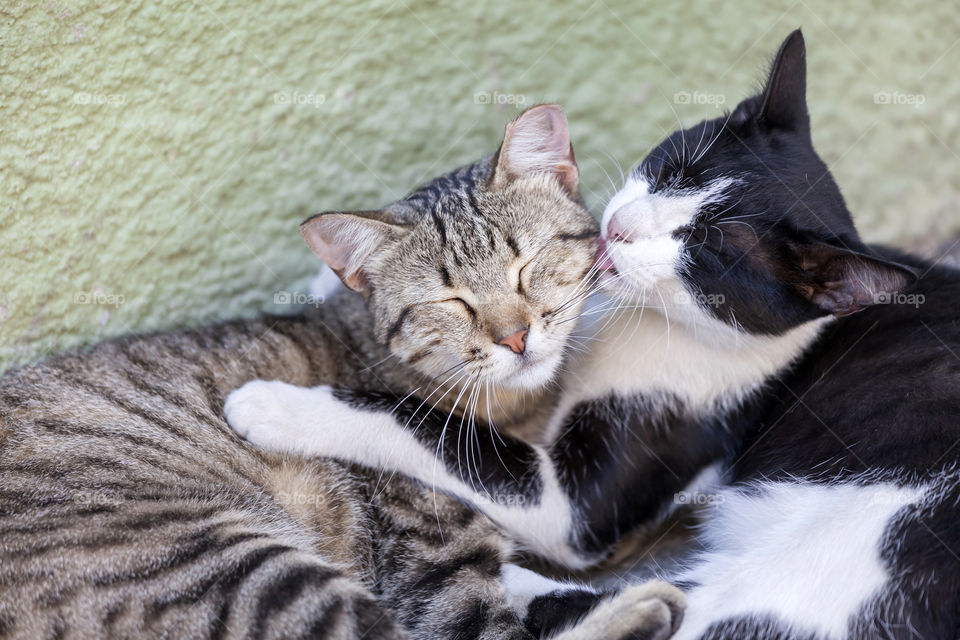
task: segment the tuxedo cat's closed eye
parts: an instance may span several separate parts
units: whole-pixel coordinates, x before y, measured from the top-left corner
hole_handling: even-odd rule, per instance
[[[859,240],[839,189],[812,145],[805,96],[805,69],[802,49],[785,48],[779,55],[762,92],[739,103],[732,112],[670,135],[650,153],[608,205],[603,222],[609,254],[620,276],[607,276],[607,285],[619,294],[642,300],[656,298],[664,288],[679,288],[684,295],[664,297],[664,303],[677,317],[704,326],[717,319],[737,331],[777,335],[819,316],[852,314],[909,285],[913,278],[910,270],[877,256]],[[842,281],[830,282],[829,275],[804,265],[836,265],[842,263],[850,268],[831,270]],[[674,299],[723,300],[724,304],[673,305]],[[828,247],[831,259],[822,258]]]

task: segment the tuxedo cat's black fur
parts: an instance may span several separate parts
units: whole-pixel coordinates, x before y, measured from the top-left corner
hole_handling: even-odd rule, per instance
[[[677,274],[688,291],[723,304],[702,305],[702,310],[747,334],[777,336],[821,316],[835,316],[794,365],[768,380],[763,392],[728,420],[745,434],[739,450],[728,465],[732,481],[745,492],[779,482],[792,488],[809,482],[835,488],[847,485],[921,488],[920,494],[889,518],[877,550],[889,576],[887,584],[848,619],[848,638],[892,637],[953,638],[960,632],[960,380],[960,273],[887,248],[866,246],[860,240],[836,183],[812,146],[805,96],[805,46],[798,31],[785,40],[764,92],[743,102],[730,115],[672,135],[639,167],[654,194],[665,188],[682,193],[704,188],[721,175],[736,180],[720,200],[701,208],[688,224],[673,231],[683,241],[687,260]],[[781,621],[760,611],[755,616],[716,617],[701,638],[806,637],[803,621]],[[693,163],[686,160],[685,146],[704,138],[712,140],[707,151]],[[690,617],[710,618],[692,596]],[[610,236],[609,215],[603,225],[611,244],[621,239]],[[868,515],[871,504],[851,504]],[[783,539],[784,555],[796,540]],[[781,588],[790,598],[789,574]]]
[[[877,248],[876,252],[915,268],[921,277],[898,298],[913,303],[882,304],[838,321],[826,329],[799,365],[770,389],[770,406],[744,443],[735,471],[737,480],[760,476],[778,480],[800,476],[835,481],[869,472],[910,482],[931,480],[956,468],[960,459],[960,273],[956,269],[938,266],[891,250]],[[955,517],[953,526],[960,530],[960,517]]]
[[[828,328],[795,370],[773,384],[768,395],[771,404],[756,427],[748,435],[731,471],[737,485],[761,479],[791,481],[799,477],[814,483],[871,483],[885,480],[897,485],[927,487],[923,498],[904,507],[886,531],[880,553],[893,580],[875,607],[889,616],[882,636],[880,617],[858,637],[921,638],[960,638],[960,419],[960,272],[885,250],[883,255],[914,267],[921,276],[906,293],[915,304],[883,304],[838,321]],[[720,633],[714,637],[747,637]]]
[[[741,102],[732,113],[671,134],[641,164],[637,171],[648,178],[652,194],[668,188],[677,193],[695,192],[723,175],[737,180],[722,199],[702,208],[690,224],[675,230],[689,248],[685,278],[688,289],[724,300],[723,304],[704,306],[725,322],[737,324],[751,334],[778,334],[827,312],[845,316],[872,304],[874,291],[902,290],[915,275],[907,268],[885,263],[861,242],[839,188],[824,162],[813,148],[805,97],[806,74],[802,39],[798,35],[785,43],[764,92]],[[711,140],[705,153],[692,162],[686,148],[700,140]],[[718,223],[727,223],[720,234],[715,233]]]

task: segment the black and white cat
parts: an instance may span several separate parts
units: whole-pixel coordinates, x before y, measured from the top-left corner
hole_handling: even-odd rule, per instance
[[[250,441],[268,448],[342,458],[413,476],[475,504],[532,551],[565,567],[582,568],[598,562],[631,530],[666,517],[676,506],[677,492],[715,492],[699,551],[683,574],[670,577],[688,587],[689,608],[677,638],[954,638],[960,634],[960,370],[960,273],[889,250],[862,244],[835,181],[812,147],[805,97],[805,46],[799,30],[783,42],[763,92],[740,103],[729,115],[672,134],[634,171],[606,208],[601,229],[607,247],[600,281],[618,308],[602,320],[588,351],[571,364],[543,446],[495,434],[482,426],[473,433],[471,474],[463,474],[458,437],[443,438],[448,422],[414,404],[358,391],[254,381],[236,392],[230,423]]]

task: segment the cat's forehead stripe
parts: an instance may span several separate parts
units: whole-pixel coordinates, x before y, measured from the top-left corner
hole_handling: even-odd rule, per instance
[[[480,184],[488,179],[491,171],[489,159],[467,166],[445,175],[438,177],[409,194],[404,200],[408,203],[420,208],[432,209],[438,205],[456,204],[456,209],[465,205],[476,210],[476,192]],[[455,198],[460,201],[456,203],[447,203],[448,198]]]

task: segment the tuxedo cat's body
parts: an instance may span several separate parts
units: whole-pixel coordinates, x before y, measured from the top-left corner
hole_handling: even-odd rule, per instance
[[[663,318],[684,344],[665,365],[676,375],[670,389],[721,390],[730,369],[754,371],[754,384],[744,377],[716,396],[710,416],[729,430],[717,438],[736,447],[723,463],[731,486],[713,492],[699,550],[685,571],[673,577],[687,587],[691,605],[677,638],[953,638],[960,632],[960,518],[956,511],[960,490],[960,358],[960,272],[860,243],[837,186],[811,145],[805,101],[805,51],[799,31],[784,41],[764,93],[741,104],[729,117],[674,134],[649,156],[607,207],[602,227],[611,260],[619,274],[611,284],[644,302],[661,302]],[[662,395],[643,375],[635,383],[636,398]],[[671,432],[691,422],[682,418],[671,423]],[[766,339],[777,348],[750,348]],[[672,442],[680,448],[692,446],[678,438]],[[671,287],[688,296],[670,297]],[[697,442],[710,442],[715,430]],[[736,330],[731,348],[728,329]]]
[[[954,638],[960,629],[960,516],[960,419],[960,327],[957,310],[960,273],[862,244],[837,186],[812,146],[805,100],[805,49],[799,31],[783,43],[763,92],[744,101],[728,116],[671,135],[633,172],[603,214],[603,288],[621,304],[602,320],[587,353],[571,363],[543,444],[496,436],[483,424],[467,431],[472,458],[463,466],[459,438],[444,438],[450,420],[422,412],[416,404],[359,392],[258,385],[236,393],[274,410],[230,417],[231,423],[258,445],[341,457],[411,475],[476,505],[534,553],[567,567],[582,568],[601,561],[630,531],[663,520],[688,496],[709,495],[710,508],[696,552],[675,579],[688,588],[689,608],[677,638]],[[322,415],[336,415],[357,425],[357,443],[344,443],[322,421]],[[363,423],[379,415],[375,436]]]
[[[957,444],[960,433],[959,353],[960,337],[955,301],[960,295],[960,272],[910,260],[925,275],[909,292],[925,300],[922,306],[884,304],[826,323],[803,355],[779,375],[770,377],[747,409],[727,418],[727,426],[746,436],[732,454],[725,472],[729,485],[686,490],[678,495],[710,505],[697,548],[688,558],[689,568],[669,576],[688,589],[689,609],[676,638],[954,638],[958,634],[960,579],[960,515],[960,477]],[[685,440],[673,444],[688,452],[695,444]],[[673,474],[661,467],[661,481]],[[682,329],[670,337],[675,344]],[[681,436],[675,424],[669,432]]]
[[[665,365],[677,375],[671,389],[721,389],[725,371],[741,366],[758,374],[760,385],[743,378],[716,397],[711,416],[730,430],[718,439],[736,447],[723,463],[731,486],[713,492],[699,550],[676,579],[687,587],[691,605],[677,638],[953,638],[960,632],[960,580],[959,451],[960,433],[960,313],[960,272],[860,243],[836,184],[812,147],[805,103],[805,55],[802,37],[796,32],[784,42],[763,93],[741,104],[729,117],[674,134],[651,154],[607,207],[602,227],[610,258],[620,275],[611,283],[645,302],[660,301],[674,340],[693,334],[690,351],[669,349],[675,358]],[[655,388],[637,380],[635,399],[658,394]],[[780,348],[750,349],[750,342],[768,340]],[[730,348],[726,329],[733,328],[740,343]],[[674,287],[689,298],[667,296]],[[691,446],[675,438],[675,447]]]
[[[773,382],[768,393],[771,401],[757,427],[751,430],[729,471],[734,486],[723,490],[703,533],[706,550],[686,577],[691,582],[689,615],[678,638],[697,638],[711,622],[721,621],[707,637],[774,637],[773,628],[789,637],[846,638],[956,638],[960,632],[960,450],[960,325],[957,303],[960,298],[960,272],[911,260],[922,276],[909,292],[919,304],[882,304],[832,323],[794,370]]]

